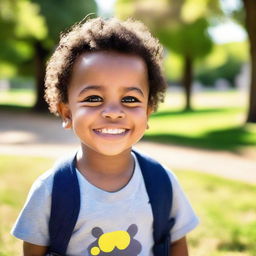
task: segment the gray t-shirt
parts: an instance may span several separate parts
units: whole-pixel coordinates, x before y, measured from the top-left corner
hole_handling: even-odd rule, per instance
[[[77,174],[80,188],[81,198],[81,207],[77,222],[70,241],[67,251],[67,255],[74,256],[97,256],[106,255],[152,256],[153,237],[152,232],[153,215],[138,161],[134,155],[135,161],[135,171],[129,183],[123,188],[116,192],[107,192],[100,189],[89,183],[77,169]],[[49,237],[48,224],[50,213],[52,182],[53,184],[53,172],[50,170],[39,177],[34,183],[29,193],[26,203],[17,220],[11,232],[14,236],[30,243],[45,246],[49,245]],[[172,241],[176,241],[184,236],[198,225],[198,221],[174,174],[170,171],[167,171],[173,185],[173,207],[170,216],[175,218],[175,224],[171,232]]]

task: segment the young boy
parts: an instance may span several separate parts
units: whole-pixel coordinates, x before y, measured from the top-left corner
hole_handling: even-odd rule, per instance
[[[61,116],[64,129],[72,129],[81,142],[81,146],[76,156],[76,173],[78,178],[81,200],[79,215],[65,254],[75,256],[104,255],[153,256],[153,218],[152,211],[137,157],[131,150],[133,145],[140,140],[148,126],[147,122],[150,114],[157,109],[158,103],[162,101],[166,87],[165,81],[162,75],[160,66],[162,49],[158,42],[140,22],[130,20],[122,21],[115,19],[104,20],[99,17],[74,26],[66,34],[62,35],[59,45],[48,63],[46,75],[46,98],[51,112]],[[52,185],[54,172],[50,170],[37,179],[32,187],[25,205],[12,231],[13,235],[24,241],[23,248],[25,256],[39,256],[46,255],[50,241],[48,223],[50,218]],[[169,218],[175,218],[175,223],[171,230],[171,236],[170,251],[172,256],[183,256],[188,255],[185,235],[197,226],[198,220],[172,172],[167,171],[173,189],[173,202]],[[131,243],[135,243],[129,249],[129,254],[122,253]],[[100,246],[94,246],[96,239],[102,237]]]

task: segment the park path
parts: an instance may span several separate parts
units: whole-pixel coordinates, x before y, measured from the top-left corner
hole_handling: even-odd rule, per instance
[[[62,130],[60,119],[47,115],[41,115],[30,113],[22,113],[6,111],[0,111],[0,154],[30,155],[56,158],[75,150],[78,146],[78,142],[71,131]],[[191,170],[213,174],[227,178],[241,181],[252,184],[256,184],[256,159],[239,155],[225,151],[214,151],[190,148],[186,147],[170,145],[166,145],[143,141],[136,145],[137,148],[157,159],[164,164],[168,165],[172,170]]]

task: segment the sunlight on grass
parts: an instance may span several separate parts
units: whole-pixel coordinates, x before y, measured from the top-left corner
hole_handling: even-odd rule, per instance
[[[256,207],[255,200],[256,186],[244,184],[240,182],[232,181],[210,175],[200,173],[185,171],[177,171],[176,173],[181,183],[189,197],[193,206],[198,214],[201,222],[199,227],[189,235],[189,240],[191,247],[191,255],[203,256],[228,255],[239,255],[243,256],[256,255]]]
[[[150,129],[147,134],[160,132],[161,133],[167,133],[169,132],[177,134],[186,134],[190,136],[199,136],[210,130],[221,129],[228,129],[228,128],[241,125],[245,119],[245,111],[246,93],[236,91],[224,92],[216,92],[205,92],[195,93],[192,97],[194,104],[192,104],[195,111],[193,112],[182,112],[184,105],[184,96],[179,92],[169,92],[166,98],[166,102],[160,105],[158,112],[150,118]],[[253,127],[252,130],[256,131]]]
[[[181,184],[189,198],[201,221],[200,226],[196,229],[188,236],[191,255],[204,256],[225,256],[229,255],[242,256],[256,255],[256,207],[255,200],[256,186],[249,185],[239,182],[231,181],[210,175],[189,171],[175,171],[179,179]],[[10,256],[17,255],[21,255],[21,243],[9,234],[11,228],[24,202],[33,180],[52,165],[53,160],[44,158],[22,156],[18,157],[8,156],[0,156],[0,198],[1,202],[0,211],[1,216],[0,223],[0,255]]]
[[[35,93],[33,90],[29,89],[12,89],[10,90],[4,90],[0,91],[0,105],[18,105],[23,106],[32,107],[35,101]]]
[[[52,161],[51,159],[23,157],[5,156],[0,156],[0,203],[1,201],[0,210],[0,255],[9,256],[18,255],[22,255],[21,250],[21,242],[13,237],[9,234],[12,226],[19,213],[24,202],[32,182],[38,175],[47,169],[51,166]]]
[[[192,107],[196,110],[214,108],[224,108],[228,107],[243,108],[243,109],[247,106],[248,96],[247,92],[241,91],[232,90],[230,91],[206,91],[196,92],[192,93],[191,102],[192,100]],[[159,111],[174,110],[183,110],[185,103],[185,94],[181,91],[175,91],[170,89],[166,95],[165,102],[159,105]]]
[[[167,96],[166,102],[160,106],[159,111],[151,116],[149,122],[150,129],[146,131],[144,139],[157,142],[182,145],[196,147],[211,149],[229,150],[238,152],[255,152],[256,148],[256,124],[246,124],[246,99],[247,95],[243,92],[234,91],[224,92],[204,92],[196,93],[193,97],[194,105],[193,103],[194,111],[183,111],[184,102],[184,98],[181,93],[170,91]]]
[[[243,112],[239,110],[227,109],[222,111],[202,112],[199,111],[194,113],[189,112],[176,114],[171,112],[161,115],[161,113],[155,115],[151,117],[149,124],[150,124],[150,129],[147,134],[156,133],[167,133],[169,132],[177,134],[184,134],[192,136],[199,136],[211,130],[226,129],[232,127],[237,126],[241,124],[239,117]]]

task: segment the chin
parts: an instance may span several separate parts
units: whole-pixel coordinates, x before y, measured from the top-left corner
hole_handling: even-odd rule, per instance
[[[133,146],[127,147],[120,147],[113,145],[108,145],[110,146],[102,147],[94,148],[93,150],[99,154],[105,156],[117,156],[125,152],[130,152],[132,147]]]
[[[125,152],[130,151],[131,151],[131,148],[127,149],[121,150],[116,149],[115,151],[115,149],[100,151],[98,151],[99,153],[105,156],[117,156]]]

